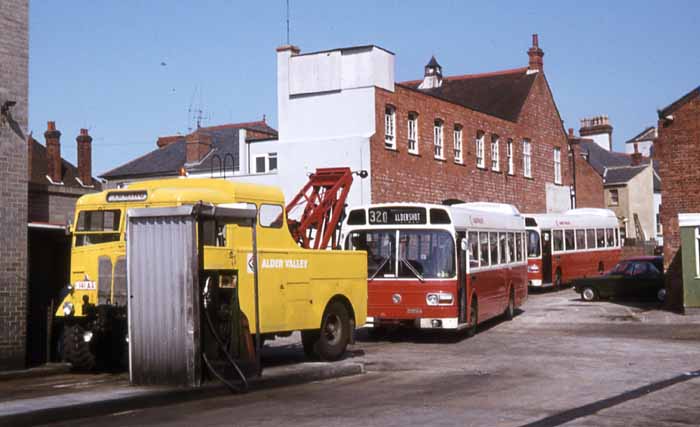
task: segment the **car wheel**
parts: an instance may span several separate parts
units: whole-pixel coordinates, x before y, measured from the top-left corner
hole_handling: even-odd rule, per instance
[[[659,302],[663,302],[665,301],[667,292],[665,288],[662,288],[657,291],[656,297]]]
[[[590,287],[584,287],[581,293],[581,297],[584,301],[588,301],[588,302],[596,300],[598,297],[597,291],[594,288]]]

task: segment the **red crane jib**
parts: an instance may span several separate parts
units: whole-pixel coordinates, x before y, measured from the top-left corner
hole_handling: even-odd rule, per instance
[[[295,241],[302,247],[311,249],[328,248],[336,248],[339,244],[339,227],[345,204],[346,199],[353,182],[351,169],[346,167],[339,168],[320,168],[310,175],[307,183],[291,201],[286,208],[289,229]],[[303,212],[299,220],[294,220],[289,218],[293,211],[303,208]]]

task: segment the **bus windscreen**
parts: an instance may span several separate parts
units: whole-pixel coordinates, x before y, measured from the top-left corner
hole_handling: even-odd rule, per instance
[[[540,256],[540,236],[538,232],[533,230],[528,230],[527,233],[528,239],[527,237],[527,242],[528,258],[536,258]]]

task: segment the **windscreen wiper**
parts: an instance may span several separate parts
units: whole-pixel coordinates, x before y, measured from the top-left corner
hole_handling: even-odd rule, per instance
[[[373,280],[384,267],[390,259],[390,257],[385,257],[385,258],[372,275],[368,280],[369,281]]]
[[[423,277],[408,260],[402,257],[401,256],[400,260],[421,282],[424,282],[425,280]]]

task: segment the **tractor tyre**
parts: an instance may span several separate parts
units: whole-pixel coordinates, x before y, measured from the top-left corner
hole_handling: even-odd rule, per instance
[[[85,331],[80,325],[66,325],[63,332],[63,354],[65,361],[71,364],[74,371],[92,371],[95,367],[95,356],[90,348],[90,344],[83,339]]]

